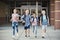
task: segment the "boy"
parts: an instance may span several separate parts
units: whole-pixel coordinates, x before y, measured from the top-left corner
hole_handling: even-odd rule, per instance
[[[35,13],[33,13],[33,16],[31,20],[32,21],[33,31],[34,35],[35,33],[35,38],[37,38],[37,21],[38,23],[37,19],[38,20]]]
[[[25,16],[24,14],[21,18],[25,21],[25,28],[24,26],[25,32],[25,37],[30,37],[30,18],[31,18],[29,14],[29,10],[27,9],[25,12]]]
[[[46,15],[46,11],[44,10],[42,10],[42,14],[40,20],[41,18],[40,23],[42,26],[42,38],[44,38],[46,33],[46,29],[48,22],[49,24],[48,16]]]
[[[13,36],[11,37],[15,38],[15,29],[17,32],[17,37],[18,35],[18,27],[19,15],[17,14],[17,10],[15,8],[13,11],[12,17],[10,21],[12,21],[12,25],[13,31]]]

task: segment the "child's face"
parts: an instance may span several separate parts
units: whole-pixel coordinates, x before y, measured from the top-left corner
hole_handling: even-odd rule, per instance
[[[43,9],[42,14],[45,15],[45,10],[44,11]]]
[[[17,11],[18,10],[14,9],[13,12],[16,13]]]
[[[34,15],[33,13],[33,17],[36,17],[35,13]]]
[[[29,14],[29,10],[27,10],[25,12],[27,16]]]

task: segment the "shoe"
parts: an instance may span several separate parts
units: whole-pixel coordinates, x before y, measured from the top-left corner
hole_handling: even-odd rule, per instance
[[[20,36],[18,34],[17,32],[17,36]]]
[[[30,37],[30,35],[27,36]]]
[[[37,36],[34,37],[37,38]]]
[[[45,38],[43,35],[42,38]]]
[[[24,36],[27,37],[27,35]]]
[[[14,34],[12,37],[13,38],[15,38]]]

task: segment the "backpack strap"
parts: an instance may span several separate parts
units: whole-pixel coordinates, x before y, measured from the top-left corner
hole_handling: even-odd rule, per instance
[[[41,17],[41,21],[43,22],[43,14]],[[47,15],[45,15],[46,17],[46,19],[48,19]]]

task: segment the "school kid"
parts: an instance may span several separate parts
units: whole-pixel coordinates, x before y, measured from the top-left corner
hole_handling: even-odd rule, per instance
[[[25,37],[30,37],[30,21],[31,17],[29,13],[29,10],[27,8],[25,11],[25,16],[24,14],[21,18],[25,21],[24,31],[25,29]]]
[[[18,28],[19,16],[17,12],[17,9],[14,9],[13,12],[12,17],[10,21],[12,21],[12,25],[13,33],[12,37],[15,38],[16,34],[18,37]],[[17,32],[17,34],[15,33]],[[16,29],[16,32],[15,31]]]
[[[33,13],[33,17],[31,19],[33,30],[33,32],[35,36],[36,39],[37,37],[37,26],[38,18],[37,18],[35,13]]]
[[[42,14],[40,20],[40,24],[42,27],[42,38],[45,38],[46,34],[46,29],[49,22],[49,19],[47,15],[46,16],[46,11],[44,10],[42,10]]]

